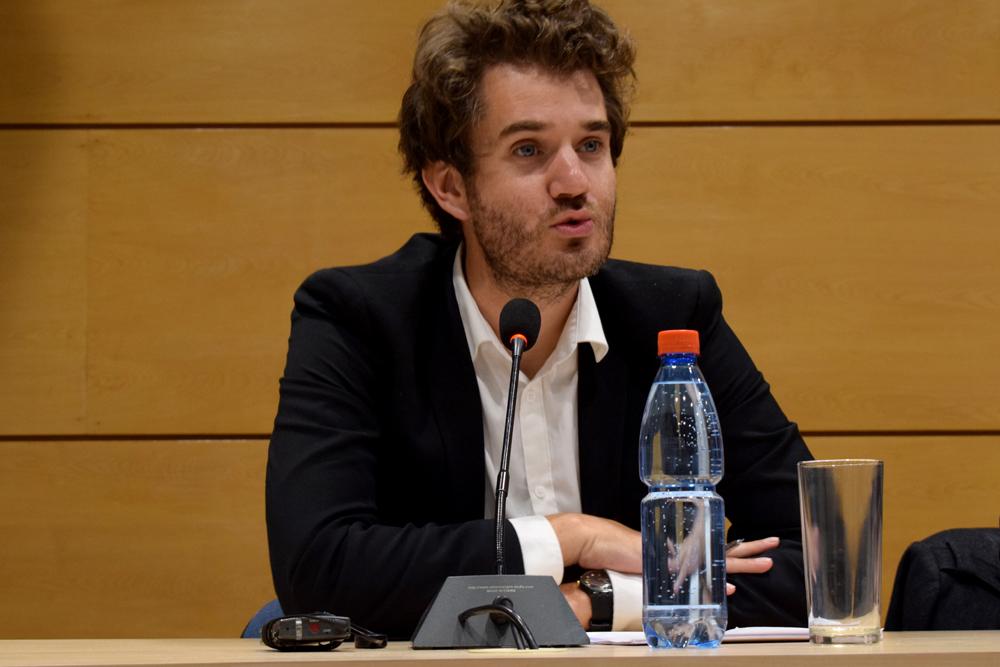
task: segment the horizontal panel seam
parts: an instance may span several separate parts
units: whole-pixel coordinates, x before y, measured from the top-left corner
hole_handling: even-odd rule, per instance
[[[270,439],[270,435],[257,433],[247,434],[193,434],[189,433],[181,434],[172,433],[152,434],[42,434],[0,435],[0,442],[87,442],[110,441],[245,441],[266,441]]]
[[[197,441],[270,440],[270,434],[260,433],[205,434],[193,433],[126,434],[117,433],[115,434],[14,434],[0,435],[0,442],[27,441],[69,442],[108,441]],[[977,430],[951,429],[947,430],[805,430],[801,431],[803,438],[818,437],[973,437],[1000,437],[1000,430]]]
[[[186,123],[0,123],[0,131],[33,130],[169,130],[224,129],[241,130],[250,129],[273,130],[322,129],[397,129],[396,122],[321,122],[201,123],[190,122]],[[869,127],[902,126],[1000,126],[1000,118],[983,118],[979,119],[932,119],[804,120],[745,120],[733,119],[694,121],[687,120],[665,121],[632,121],[629,128],[768,127]]]

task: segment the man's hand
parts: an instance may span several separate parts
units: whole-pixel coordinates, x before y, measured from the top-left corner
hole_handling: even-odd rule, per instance
[[[764,573],[771,569],[774,561],[768,557],[755,557],[759,554],[777,547],[781,541],[776,537],[769,537],[764,539],[741,543],[727,553],[726,561],[727,573],[733,574],[740,573]],[[732,595],[736,589],[735,585],[727,582],[726,587],[727,595]]]
[[[640,573],[642,568],[641,559],[641,534],[617,522],[589,515],[576,513],[563,513],[547,516],[559,542],[563,556],[564,566],[577,565],[585,569],[610,569],[625,573]]]
[[[583,628],[588,629],[592,615],[592,604],[590,598],[579,586],[577,582],[572,582],[560,585],[560,589],[571,609]]]
[[[560,545],[565,566],[578,565],[585,569],[609,569],[627,573],[641,573],[641,534],[615,521],[578,513],[563,513],[546,516],[552,526]],[[591,599],[576,582],[561,584],[560,589],[581,626],[588,629],[592,615]]]
[[[585,569],[610,569],[626,573],[641,573],[641,534],[615,521],[578,513],[564,513],[546,516],[552,526],[562,550],[564,566],[578,565]],[[758,555],[777,547],[781,541],[776,536],[739,544],[726,554],[727,572],[731,574],[746,573],[764,573],[771,569],[774,560]],[[588,628],[592,612],[590,599],[575,582],[561,585],[560,589],[582,626]],[[726,588],[727,595],[732,595],[737,588],[727,581]]]

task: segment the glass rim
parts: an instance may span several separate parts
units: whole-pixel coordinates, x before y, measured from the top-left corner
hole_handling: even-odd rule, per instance
[[[800,468],[827,467],[842,467],[855,466],[859,467],[880,466],[884,464],[884,461],[879,459],[863,459],[851,458],[849,459],[821,459],[817,460],[801,461],[796,464]]]

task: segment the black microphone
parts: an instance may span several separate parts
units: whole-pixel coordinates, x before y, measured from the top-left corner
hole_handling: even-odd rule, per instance
[[[510,449],[517,393],[520,362],[522,353],[532,347],[537,339],[541,323],[540,309],[529,299],[518,298],[509,301],[501,311],[499,323],[502,342],[512,351],[512,363],[505,423],[502,445],[501,461],[496,483],[495,516],[496,551],[497,575],[504,575],[504,549],[506,502],[509,484],[509,467]]]
[[[500,313],[499,325],[501,338],[505,346],[519,354],[514,348],[515,338],[520,334],[523,345],[522,352],[530,349],[536,341],[541,325],[540,311],[532,301],[522,298],[509,300]]]
[[[505,305],[499,318],[502,342],[512,351],[512,364],[500,466],[496,483],[496,511],[495,515],[497,574],[448,576],[425,612],[412,638],[412,648],[417,649],[443,648],[506,647],[528,648],[587,645],[589,638],[551,576],[503,574],[505,514],[509,480],[508,470],[521,355],[534,344],[539,334],[541,319],[537,306],[527,299],[514,299]]]

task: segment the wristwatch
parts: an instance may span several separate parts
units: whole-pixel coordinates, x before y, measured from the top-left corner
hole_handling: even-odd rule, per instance
[[[590,597],[592,609],[589,631],[611,631],[613,619],[613,591],[610,578],[605,570],[591,570],[583,573],[578,582],[579,587]]]

